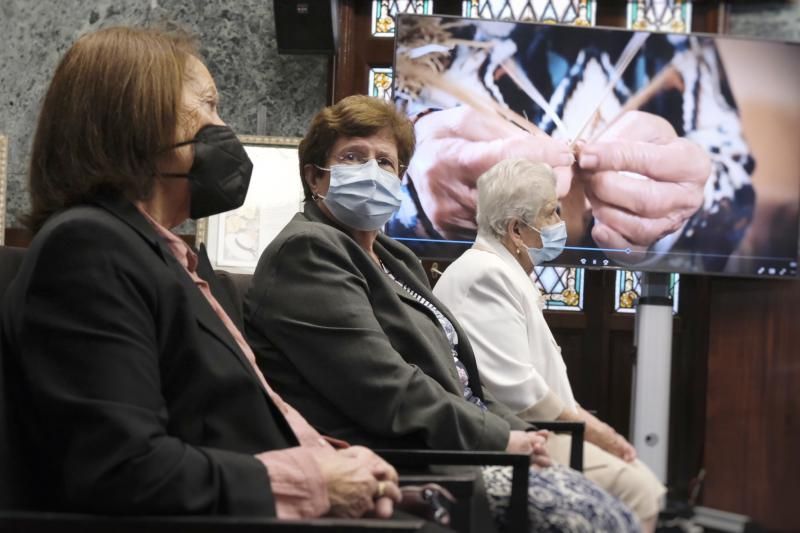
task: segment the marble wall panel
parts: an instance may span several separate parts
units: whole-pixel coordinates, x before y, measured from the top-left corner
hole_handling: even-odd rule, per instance
[[[26,178],[30,147],[40,103],[59,58],[80,35],[104,27],[115,25],[177,25],[195,34],[200,40],[201,50],[220,92],[222,118],[239,133],[287,136],[301,136],[314,113],[326,104],[329,62],[326,56],[278,55],[276,47],[272,0],[3,0],[0,4],[0,33],[4,41],[0,51],[0,131],[9,137],[9,163],[7,227],[20,227],[18,216],[28,209]]]

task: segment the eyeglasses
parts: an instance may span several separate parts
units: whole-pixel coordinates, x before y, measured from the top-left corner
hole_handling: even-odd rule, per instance
[[[355,150],[349,150],[334,157],[336,161],[345,165],[358,165],[367,163],[373,157],[365,151]],[[393,159],[387,156],[378,156],[373,158],[375,159],[379,167],[398,176],[400,171],[405,165],[400,165]]]

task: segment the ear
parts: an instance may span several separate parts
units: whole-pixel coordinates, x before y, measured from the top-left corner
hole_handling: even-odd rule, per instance
[[[319,178],[318,169],[312,164],[305,164],[303,168],[303,177],[305,181],[312,193],[317,192],[317,183]]]
[[[517,250],[525,247],[525,245],[520,232],[520,224],[518,220],[512,219],[507,222],[505,239],[507,239],[507,244]]]
[[[522,240],[521,239],[520,222],[516,219],[512,219],[507,222],[506,232],[510,237],[516,241]]]

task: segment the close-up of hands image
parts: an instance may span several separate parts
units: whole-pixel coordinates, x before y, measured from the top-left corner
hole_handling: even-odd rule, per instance
[[[397,238],[471,242],[476,237],[476,179],[500,160],[520,158],[549,165],[556,175],[560,217],[566,222],[568,238],[565,251],[593,250],[622,265],[645,265],[660,261],[668,251],[677,252],[671,261],[698,262],[697,243],[712,246],[711,255],[723,261],[733,251],[751,220],[753,197],[750,176],[756,164],[743,137],[739,118],[715,44],[692,37],[609,32],[603,35],[576,34],[574,42],[557,38],[558,28],[540,29],[533,38],[529,26],[505,22],[484,22],[431,26],[417,19],[399,28],[395,101],[415,123],[417,149],[405,173],[403,206],[387,226],[387,234]],[[729,236],[733,224],[739,232]]]
[[[630,110],[593,142],[578,145],[576,176],[582,185],[594,223],[590,234],[598,247],[610,250],[630,250],[639,258],[655,242],[681,229],[686,221],[702,207],[704,190],[711,173],[711,161],[699,145],[679,136],[669,122],[654,114]]]
[[[463,239],[475,235],[476,181],[481,174],[503,159],[524,158],[545,163],[553,167],[557,180],[557,193],[560,200],[566,198],[575,183],[586,198],[574,208],[588,211],[594,220],[591,235],[598,247],[625,254],[627,250],[642,252],[655,242],[677,231],[702,206],[704,190],[710,175],[710,160],[701,147],[677,134],[670,124],[660,116],[638,111],[628,111],[593,142],[580,141],[573,148],[565,141],[551,137],[540,130],[530,134],[503,120],[491,120],[473,108],[464,106],[432,113],[420,118],[416,127],[418,150],[408,169],[423,210],[435,229],[448,239]],[[561,209],[561,216],[572,221],[574,214]],[[578,212],[580,222],[585,212]]]

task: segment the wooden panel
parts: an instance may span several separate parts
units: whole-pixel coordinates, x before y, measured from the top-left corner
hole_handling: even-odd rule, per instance
[[[357,65],[363,68],[363,61],[361,52],[363,48],[361,39],[355,39],[356,34],[356,17],[355,8],[356,0],[340,0],[339,9],[339,28],[340,42],[334,62],[333,75],[333,94],[330,103],[334,103],[344,97],[357,92],[364,92],[355,90],[354,71]]]
[[[630,416],[631,412],[633,364],[636,357],[636,351],[633,345],[633,331],[614,331],[610,333],[609,365],[606,378],[609,382],[607,404],[604,412],[599,412],[601,419],[607,422],[619,433],[628,438],[630,430]]]
[[[583,399],[588,382],[594,379],[590,376],[586,375],[585,368],[584,359],[587,355],[583,348],[583,338],[584,334],[582,329],[553,329],[553,334],[561,348],[571,386],[578,402],[584,405],[589,409],[595,408]]]
[[[710,507],[747,514],[770,529],[800,530],[800,514],[796,510],[800,469],[800,329],[797,316],[800,299],[800,282],[768,280],[732,280],[718,279],[711,282],[707,407],[706,415],[705,464],[707,472],[703,502]]]
[[[705,412],[708,342],[708,301],[709,279],[704,276],[681,275],[680,288],[680,317],[674,321],[671,382],[668,472],[668,484],[672,497],[684,500],[688,498],[702,466],[705,431]]]
[[[597,2],[596,26],[619,27],[625,28],[626,24],[627,5],[626,0],[601,0]]]
[[[5,228],[5,237],[4,244],[8,246],[20,247],[27,248],[30,242],[32,237],[29,231],[23,228],[18,228]]]

